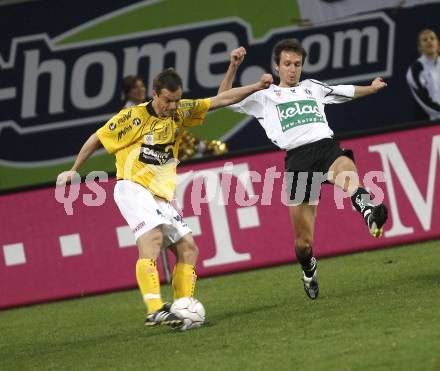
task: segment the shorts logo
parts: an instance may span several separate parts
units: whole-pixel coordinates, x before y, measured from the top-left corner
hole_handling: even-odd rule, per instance
[[[283,133],[284,132],[294,127],[306,124],[312,123],[325,122],[317,104],[315,100],[298,100],[300,101],[282,103],[277,105],[277,109],[279,118],[281,125]]]
[[[180,215],[176,215],[175,217],[174,215],[174,219],[178,222],[184,227],[187,227],[187,223],[185,223],[183,219]]]
[[[146,223],[144,222],[142,222],[136,226],[133,230],[133,233],[135,233],[140,230],[140,229],[146,225]]]

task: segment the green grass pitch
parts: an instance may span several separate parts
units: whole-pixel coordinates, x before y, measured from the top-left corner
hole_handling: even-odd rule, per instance
[[[166,327],[146,329],[143,325],[143,306],[138,291],[134,290],[9,310],[0,311],[0,370],[295,370],[440,370],[440,240],[406,246],[319,260],[320,298],[312,302],[304,295],[298,265],[286,265],[199,280],[196,295],[205,305],[209,322],[202,328],[186,332],[175,332]],[[163,286],[163,295],[169,298],[169,286]]]

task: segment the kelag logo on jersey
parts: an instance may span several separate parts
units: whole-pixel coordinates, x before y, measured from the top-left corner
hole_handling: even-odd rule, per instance
[[[270,52],[277,41],[284,38],[297,37],[309,52],[309,57],[304,69],[303,78],[311,77],[333,83],[364,81],[378,75],[391,76],[394,44],[394,23],[383,13],[364,15],[346,22],[313,28],[274,29],[262,39],[253,39],[250,25],[236,18],[219,20],[141,33],[122,35],[117,37],[73,44],[60,44],[61,37],[51,40],[45,33],[12,39],[9,55],[0,56],[1,77],[0,82],[0,161],[14,163],[51,160],[74,155],[84,140],[120,108],[120,82],[125,75],[140,74],[144,76],[150,93],[153,77],[165,67],[174,66],[182,77],[185,97],[201,97],[214,95],[228,65],[230,50],[242,44],[248,49],[247,58],[237,75],[237,83],[242,84],[256,81],[262,72],[273,72]],[[45,142],[49,140],[63,145],[43,146],[39,145],[43,137]]]
[[[312,123],[324,122],[322,114],[319,112],[319,108],[315,100],[303,100],[295,102],[289,102],[276,105],[278,114],[282,128],[283,133],[284,132],[296,126]]]

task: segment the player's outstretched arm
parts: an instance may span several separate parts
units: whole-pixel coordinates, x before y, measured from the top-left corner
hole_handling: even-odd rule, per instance
[[[77,172],[85,161],[102,145],[96,133],[93,133],[84,144],[79,152],[75,161],[72,167],[69,171],[65,171],[59,174],[57,178],[56,184],[61,185],[65,184],[71,181],[73,177]]]
[[[242,100],[253,93],[257,91],[265,89],[269,87],[273,82],[273,78],[271,74],[263,74],[258,82],[253,84],[235,88],[225,91],[221,93],[216,96],[211,98],[211,103],[210,110],[223,107],[240,102]]]
[[[378,77],[373,80],[371,84],[367,86],[355,86],[355,90],[354,99],[363,97],[368,95],[377,93],[380,90],[386,87],[387,85],[381,77]]]
[[[224,78],[220,85],[218,90],[218,94],[225,91],[230,90],[235,79],[236,73],[239,67],[243,61],[246,54],[246,50],[244,47],[240,47],[233,50],[230,55],[230,63],[228,69],[225,74]]]

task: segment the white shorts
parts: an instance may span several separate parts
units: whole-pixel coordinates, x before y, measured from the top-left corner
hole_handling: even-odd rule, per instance
[[[176,242],[185,235],[192,232],[191,230],[173,206],[167,201],[154,197],[152,193],[139,184],[128,180],[117,180],[114,190],[114,199],[121,213],[127,222],[134,234],[136,240],[143,234],[151,230],[159,225],[162,225],[162,231],[164,235],[164,242],[163,247],[167,247]]]

